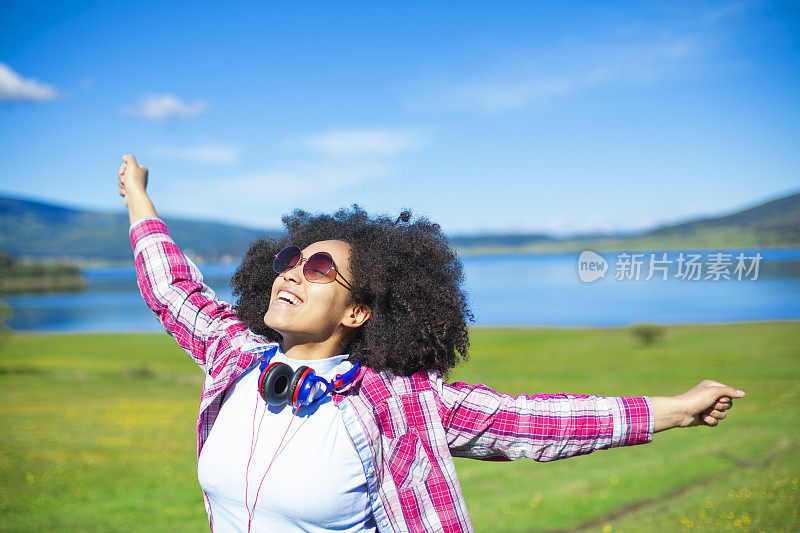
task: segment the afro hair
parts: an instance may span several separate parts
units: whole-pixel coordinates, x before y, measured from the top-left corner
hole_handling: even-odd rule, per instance
[[[354,204],[351,209],[342,209],[331,215],[313,215],[299,209],[281,219],[288,233],[280,238],[261,238],[252,243],[231,281],[237,316],[252,331],[274,341],[281,342],[280,334],[264,324],[273,282],[278,276],[272,268],[274,255],[289,244],[304,248],[315,242],[326,240],[340,240],[349,244],[351,250],[350,263],[353,302],[367,304],[373,311],[368,321],[356,331],[345,348],[351,359],[377,370],[408,376],[422,369],[446,373],[467,356],[469,342],[467,322],[473,320],[462,286],[463,276],[461,264],[438,225],[422,217],[411,221],[411,212],[405,211],[395,221],[386,216],[371,217],[361,208]]]

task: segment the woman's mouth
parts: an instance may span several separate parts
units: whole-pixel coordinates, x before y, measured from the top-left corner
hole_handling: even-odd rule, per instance
[[[282,290],[278,292],[274,301],[276,303],[282,303],[294,306],[301,304],[302,300],[296,295],[286,290]]]

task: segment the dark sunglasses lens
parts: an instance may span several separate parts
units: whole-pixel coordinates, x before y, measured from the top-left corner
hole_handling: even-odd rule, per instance
[[[284,249],[277,254],[273,262],[273,267],[276,272],[280,274],[296,266],[301,256],[301,250],[295,246],[291,246]]]
[[[336,273],[333,268],[333,262],[331,256],[324,252],[319,252],[314,254],[306,260],[303,271],[306,278],[310,281],[316,281],[331,282],[335,280]]]

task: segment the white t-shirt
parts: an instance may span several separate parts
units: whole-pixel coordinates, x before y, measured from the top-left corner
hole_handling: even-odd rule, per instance
[[[271,407],[262,399],[256,388],[260,370],[257,364],[240,378],[228,393],[199,458],[198,479],[210,502],[215,532],[247,531],[248,511],[245,505],[245,490],[251,513],[257,498],[250,531],[375,532],[376,527],[371,513],[364,470],[338,409],[329,396],[319,404],[310,408],[301,408],[293,418],[290,406]],[[316,373],[330,381],[336,373],[343,373],[352,367],[344,355],[318,360],[291,360],[278,350],[270,362],[285,362],[294,370],[303,365],[313,368]],[[259,490],[259,485],[284,433],[283,443]],[[251,448],[253,453],[248,467]]]

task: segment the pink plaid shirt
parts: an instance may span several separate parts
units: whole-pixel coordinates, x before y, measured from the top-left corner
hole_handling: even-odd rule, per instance
[[[655,421],[649,397],[608,397],[561,393],[509,396],[479,384],[445,383],[439,372],[422,370],[407,378],[362,367],[356,380],[333,397],[364,467],[373,515],[380,532],[473,531],[452,457],[468,457],[486,460],[512,460],[529,457],[537,461],[552,461],[612,447],[651,443]],[[230,304],[216,300],[214,292],[204,284],[200,271],[176,246],[162,220],[147,217],[130,226],[130,235],[141,294],[162,325],[205,373],[197,425],[197,451],[198,457],[219,413],[224,391],[249,368],[270,345],[267,339],[250,331],[236,316]],[[213,520],[208,499],[204,496],[212,532]]]

